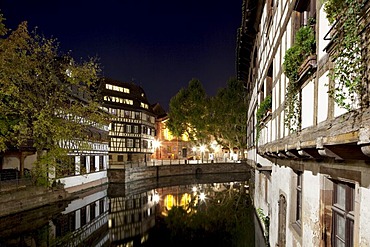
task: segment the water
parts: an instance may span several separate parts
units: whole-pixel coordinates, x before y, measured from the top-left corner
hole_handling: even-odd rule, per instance
[[[263,235],[255,215],[249,194],[248,176],[244,174],[234,174],[232,175],[214,175],[198,177],[187,176],[150,180],[124,184],[113,184],[92,190],[69,202],[56,204],[6,217],[0,219],[0,246],[112,246],[120,246],[124,247],[137,246],[147,247],[154,246],[264,246]]]

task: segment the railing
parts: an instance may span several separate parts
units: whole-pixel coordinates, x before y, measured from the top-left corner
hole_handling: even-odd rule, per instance
[[[239,160],[234,160],[227,158],[216,158],[212,160],[210,159],[198,159],[194,160],[180,159],[153,159],[149,161],[132,161],[118,162],[114,162],[110,161],[109,163],[109,167],[112,168],[130,168],[148,166],[153,166],[170,165],[191,164],[222,163],[228,163],[226,162],[235,163],[239,163],[243,162]]]

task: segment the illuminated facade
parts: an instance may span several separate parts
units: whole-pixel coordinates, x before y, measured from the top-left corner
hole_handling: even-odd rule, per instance
[[[174,137],[166,126],[166,122],[168,121],[168,116],[167,116],[158,117],[156,121],[156,128],[157,132],[156,137],[156,146],[153,155],[153,159],[185,159],[191,155],[191,144],[188,138],[185,134],[180,138]]]
[[[290,0],[279,0],[257,1],[244,0],[242,25],[239,30],[237,62],[238,78],[245,83],[249,108],[247,114],[248,163],[255,168],[255,183],[254,200],[255,208],[260,209],[263,215],[269,217],[269,226],[262,223],[271,246],[369,246],[370,238],[369,202],[370,198],[370,168],[367,164],[370,159],[369,103],[369,71],[362,77],[363,89],[360,95],[355,95],[349,110],[340,107],[329,92],[338,87],[339,79],[334,80],[329,74],[341,59],[334,60],[337,51],[337,38],[345,35],[344,26],[336,24],[347,20],[348,10],[340,14],[336,22],[330,25],[324,4],[331,3],[349,4],[346,1]],[[354,67],[359,67],[363,62],[368,69],[370,53],[368,48],[369,22],[369,1],[360,1],[362,10],[356,17],[356,25],[365,25],[363,29],[355,35],[360,36],[360,41],[362,61]],[[298,60],[288,60],[297,47],[305,42],[310,42],[310,49],[297,67],[292,77],[288,76],[289,68],[284,70],[283,63],[290,65]],[[271,105],[267,108],[262,108],[266,99],[270,99]],[[258,118],[257,113],[262,111],[263,116]],[[304,38],[304,31],[309,38]],[[343,87],[341,92],[345,95]]]
[[[154,149],[153,144],[155,133],[155,116],[149,104],[144,91],[141,87],[132,83],[127,83],[109,79],[103,79],[101,86],[101,90],[103,97],[103,107],[113,116],[111,120],[109,135],[109,150],[110,168],[124,168],[125,165],[145,165],[150,161],[150,157]]]

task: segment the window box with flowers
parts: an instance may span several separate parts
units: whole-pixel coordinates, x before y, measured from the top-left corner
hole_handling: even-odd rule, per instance
[[[286,51],[284,58],[283,69],[285,74],[289,80],[285,97],[285,125],[292,131],[298,131],[300,127],[300,118],[301,110],[299,96],[300,88],[301,84],[299,83],[304,75],[312,68],[316,66],[316,40],[314,31],[311,26],[302,26],[297,32],[293,46]]]

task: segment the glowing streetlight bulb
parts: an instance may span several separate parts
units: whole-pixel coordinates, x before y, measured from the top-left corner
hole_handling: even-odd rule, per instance
[[[153,147],[156,148],[160,147],[161,146],[161,142],[157,140],[154,140],[153,143]]]
[[[194,186],[192,189],[193,192],[196,192],[197,190],[198,189]]]
[[[205,146],[203,145],[200,146],[200,151],[203,152],[205,151]]]

